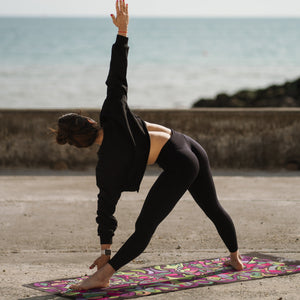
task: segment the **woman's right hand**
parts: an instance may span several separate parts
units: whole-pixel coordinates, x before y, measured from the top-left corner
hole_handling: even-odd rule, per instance
[[[129,20],[128,9],[128,4],[125,3],[125,0],[117,0],[116,3],[116,16],[113,14],[111,14],[111,17],[113,22],[116,27],[118,27],[118,34],[120,35],[127,36],[127,32]]]
[[[101,256],[97,258],[89,268],[92,269],[96,266],[97,266],[97,270],[98,270],[108,263],[109,259],[110,261],[110,256],[106,255],[101,255]]]

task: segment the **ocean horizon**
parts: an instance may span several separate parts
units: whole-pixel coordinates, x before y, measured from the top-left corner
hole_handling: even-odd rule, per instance
[[[190,108],[194,102],[203,97],[214,97],[217,93],[225,92],[230,94],[242,89],[256,89],[298,78],[300,74],[300,18],[224,18],[208,17],[202,18],[146,17],[131,17],[129,28],[129,50],[128,82],[129,86],[128,103],[133,108]],[[116,38],[116,29],[108,17],[15,17],[0,17],[0,108],[100,108],[105,98],[106,89],[105,82],[108,71],[111,47]]]

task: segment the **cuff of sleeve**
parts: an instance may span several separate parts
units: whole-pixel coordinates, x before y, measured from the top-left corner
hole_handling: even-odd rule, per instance
[[[116,44],[125,45],[129,44],[128,43],[128,37],[120,36],[122,35],[117,35],[116,42]]]
[[[110,238],[99,237],[100,239],[100,244],[112,244],[112,237]]]

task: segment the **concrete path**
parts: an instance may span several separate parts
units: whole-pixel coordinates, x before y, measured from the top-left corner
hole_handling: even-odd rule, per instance
[[[18,299],[45,300],[64,299],[21,286],[36,281],[90,274],[88,266],[99,254],[99,241],[97,236],[95,219],[97,202],[96,198],[98,191],[96,187],[93,172],[79,173],[70,172],[58,173],[46,171],[33,172],[1,171],[0,176],[0,299]],[[241,254],[255,251],[291,259],[300,259],[300,221],[299,217],[300,207],[300,172],[265,173],[261,172],[220,172],[214,172],[215,182],[220,201],[233,218],[237,230]],[[152,265],[224,256],[227,252],[214,227],[188,194],[183,197],[174,210],[160,226],[150,244],[143,254],[125,267],[127,269]],[[299,299],[300,289],[299,284],[300,274],[288,276],[200,288],[149,297],[154,300],[179,299]],[[156,178],[156,169],[148,171],[143,181],[140,193],[124,193],[118,205],[116,214],[119,224],[114,241],[113,250],[117,250],[133,231],[135,222],[149,188]]]

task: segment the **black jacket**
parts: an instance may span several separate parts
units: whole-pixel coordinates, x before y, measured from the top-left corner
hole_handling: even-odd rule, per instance
[[[100,116],[100,124],[103,129],[104,135],[103,141],[98,152],[98,160],[96,171],[97,186],[99,187],[97,216],[96,220],[98,224],[98,234],[100,237],[101,244],[111,244],[113,235],[117,225],[117,221],[114,215],[116,205],[123,191],[138,191],[142,179],[146,168],[150,147],[150,138],[144,121],[133,113],[129,108],[127,102],[127,89],[128,89],[126,77],[127,70],[128,42],[128,38],[118,35],[115,43],[112,47],[112,51],[109,74],[106,81],[107,89],[107,96],[103,104]]]

